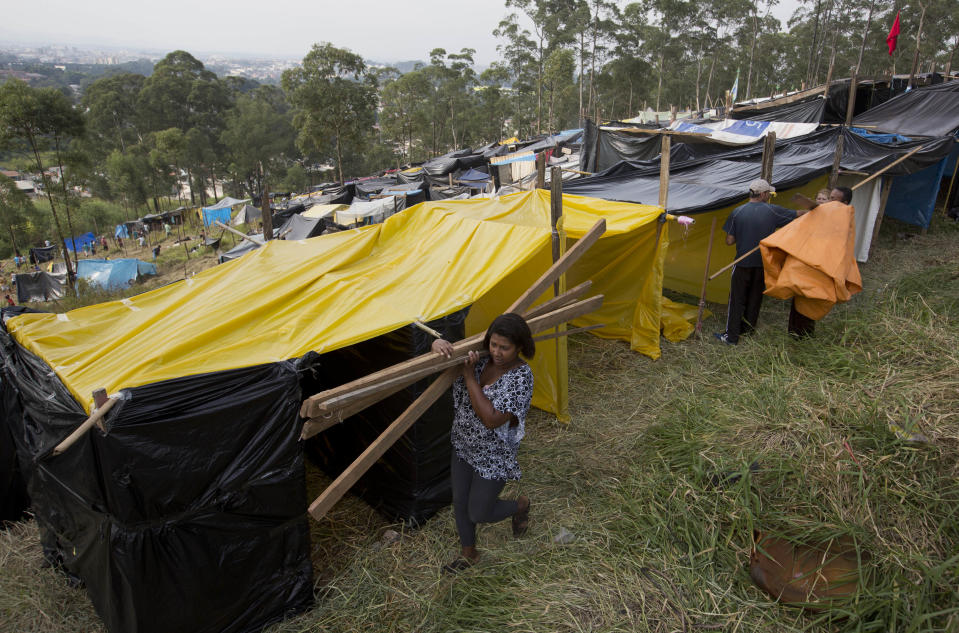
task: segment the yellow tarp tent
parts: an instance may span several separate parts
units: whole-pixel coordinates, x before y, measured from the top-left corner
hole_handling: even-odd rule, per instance
[[[103,386],[108,392],[174,378],[269,363],[299,357],[311,350],[321,353],[365,340],[420,320],[430,321],[471,305],[466,334],[479,332],[550,266],[549,191],[538,190],[498,198],[421,203],[380,224],[301,241],[273,241],[243,257],[208,270],[189,279],[127,299],[82,308],[63,314],[25,314],[11,319],[6,326],[20,344],[44,360],[88,411],[92,390]],[[564,195],[564,228],[569,239],[579,238],[600,216],[607,219],[607,233],[569,273],[569,287],[591,277],[594,292],[606,294],[605,306],[582,322],[607,324],[600,334],[628,339],[634,349],[658,358],[662,263],[668,240],[665,233],[653,253],[659,208]],[[552,379],[556,359],[551,346],[543,345],[533,364],[537,377],[534,405],[555,412],[560,389]]]
[[[695,224],[687,228],[674,222],[669,224],[670,247],[667,255],[664,276],[664,287],[696,297],[700,294],[712,219],[716,217],[717,223],[711,256],[710,271],[718,270],[735,259],[735,246],[725,245],[725,234],[721,228],[733,209],[748,201],[744,198],[741,202],[717,210],[694,214]],[[814,199],[818,190],[826,186],[827,177],[823,176],[799,187],[781,191],[771,202],[789,208],[796,208],[789,200],[795,192]],[[707,283],[706,300],[725,305],[728,298],[730,274],[728,272]]]

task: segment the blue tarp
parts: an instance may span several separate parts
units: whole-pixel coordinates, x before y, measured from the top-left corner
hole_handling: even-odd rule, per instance
[[[115,227],[114,237],[118,237],[126,239],[130,238],[129,237],[129,230],[125,224],[120,224]]]
[[[67,249],[71,251],[78,251],[83,249],[85,245],[97,242],[96,238],[92,232],[88,232],[78,237],[69,238],[65,240]]]
[[[884,214],[907,223],[925,228],[929,227],[940,188],[940,184],[947,166],[954,166],[959,155],[959,144],[953,144],[950,154],[936,163],[912,174],[894,177]]]
[[[228,225],[231,219],[231,208],[228,207],[216,209],[211,207],[202,209],[203,220],[204,226],[211,226],[216,220]]]
[[[139,277],[145,275],[157,275],[157,270],[155,264],[131,258],[127,259],[106,260],[102,259],[81,259],[78,263],[78,278],[86,279],[89,283],[108,289],[124,288],[128,286]]]
[[[875,142],[887,144],[908,142],[913,139],[897,134],[876,133],[862,128],[850,127],[849,130],[854,133]]]
[[[484,183],[488,182],[490,178],[489,174],[470,168],[467,172],[460,175],[457,180],[461,182],[480,182]]]

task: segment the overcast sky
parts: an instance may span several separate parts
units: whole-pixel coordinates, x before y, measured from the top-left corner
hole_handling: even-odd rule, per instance
[[[443,48],[452,53],[466,47],[476,49],[475,62],[484,66],[498,58],[493,30],[507,13],[504,0],[457,1],[445,0],[415,0],[408,2],[377,0],[316,1],[302,0],[167,0],[160,2],[120,0],[36,0],[7,7],[0,22],[0,42],[47,44],[59,43],[98,47],[118,47],[165,52],[182,49],[198,55],[216,52],[288,59],[302,59],[313,43],[326,42],[352,50],[369,60],[391,62],[418,59],[427,60],[430,49]],[[798,0],[783,0],[773,13],[784,23]]]

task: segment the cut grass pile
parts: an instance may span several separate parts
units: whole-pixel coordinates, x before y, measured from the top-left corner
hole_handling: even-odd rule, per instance
[[[457,553],[457,538],[449,508],[416,531],[386,522],[355,497],[343,500],[324,521],[311,523],[317,599],[313,610],[267,629],[273,633],[314,630],[525,631],[954,631],[959,629],[959,277],[959,230],[947,224],[924,236],[898,241],[889,226],[863,274],[866,290],[818,324],[814,339],[796,342],[785,335],[786,304],[767,299],[758,333],[733,349],[710,340],[723,314],[706,322],[704,339],[664,345],[662,359],[654,362],[629,351],[625,344],[581,334],[570,339],[571,423],[565,426],[540,411],[532,412],[520,459],[525,479],[506,488],[505,496],[526,493],[532,498],[531,532],[521,540],[511,538],[508,522],[478,529],[482,563],[452,578],[439,572]],[[858,596],[825,611],[805,611],[775,603],[750,580],[748,566],[754,530],[809,544],[840,536],[849,538],[870,562],[864,567]],[[54,571],[42,570],[36,528],[29,522],[0,533],[0,631],[103,631],[83,591],[70,589]],[[314,498],[330,480],[313,470],[308,483]],[[889,424],[929,440],[917,443],[902,439]],[[565,544],[554,542],[562,529],[572,534]]]

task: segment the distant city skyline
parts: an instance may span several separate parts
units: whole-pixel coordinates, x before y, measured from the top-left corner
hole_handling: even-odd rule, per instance
[[[484,67],[500,58],[496,48],[502,42],[491,34],[508,12],[504,0],[487,0],[475,3],[453,3],[437,0],[419,0],[405,5],[381,0],[355,0],[345,3],[307,3],[279,0],[267,3],[245,0],[189,2],[182,0],[146,4],[121,2],[114,0],[39,0],[23,10],[7,10],[0,25],[0,42],[33,46],[54,45],[151,52],[161,56],[178,48],[204,57],[217,54],[235,58],[302,59],[314,43],[329,42],[340,48],[347,48],[371,61],[389,63],[412,60],[428,60],[430,49],[441,48],[457,53],[463,48],[474,48],[474,62]],[[785,25],[799,0],[783,0],[772,12]]]

